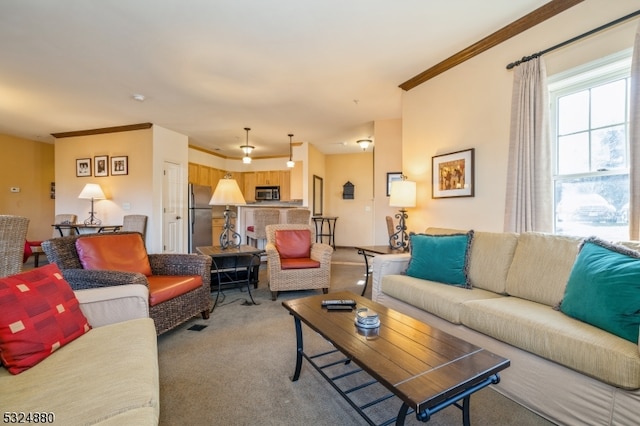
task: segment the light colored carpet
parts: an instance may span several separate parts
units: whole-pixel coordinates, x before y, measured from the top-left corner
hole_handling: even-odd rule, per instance
[[[320,293],[315,291],[284,292],[275,302],[271,301],[263,269],[259,288],[252,293],[260,305],[250,306],[243,304],[248,298],[246,293],[238,290],[227,290],[224,302],[214,310],[209,320],[195,319],[176,329],[159,337],[160,392],[161,398],[160,425],[365,425],[366,423],[313,368],[304,362],[300,379],[296,383],[289,380],[295,364],[295,333],[293,319],[280,303],[284,300]],[[471,420],[473,425],[549,425],[545,420],[488,388],[473,395],[471,399]],[[348,289],[360,294],[364,277],[364,264],[354,249],[337,249],[332,267],[332,291]],[[450,407],[433,416],[427,424],[437,426],[462,424],[461,411],[454,407]],[[315,333],[304,327],[305,350],[327,348],[327,343]],[[394,399],[384,413],[376,412],[386,419],[396,415],[401,403]],[[188,330],[192,325],[207,325],[202,331]],[[411,414],[406,424],[422,424]],[[370,288],[365,296],[370,297]]]

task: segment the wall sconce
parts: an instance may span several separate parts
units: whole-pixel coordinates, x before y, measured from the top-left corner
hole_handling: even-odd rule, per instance
[[[399,219],[399,223],[397,227],[398,231],[389,238],[390,247],[394,249],[401,249],[406,250],[409,246],[406,223],[406,219],[408,219],[406,208],[411,208],[416,206],[416,183],[411,181],[407,181],[407,176],[401,175],[402,180],[393,181],[391,185],[389,206],[394,207],[400,207],[400,213],[396,214],[394,218]]]
[[[87,183],[77,198],[82,199],[91,199],[91,206],[90,217],[84,221],[84,225],[99,225],[103,222],[96,218],[94,208],[94,200],[99,200],[106,199],[105,195],[102,189],[99,184]]]
[[[235,213],[231,212],[229,208],[230,205],[245,205],[246,202],[236,180],[231,178],[231,174],[226,174],[223,178],[219,180],[211,199],[208,205],[222,205],[226,206],[225,210],[223,214],[224,220],[223,230],[219,238],[220,245],[223,250],[229,247],[239,247],[241,243],[241,236],[235,230],[235,225],[231,223],[232,216],[235,217]]]
[[[249,131],[252,129],[248,128],[243,128],[246,132],[246,141],[245,145],[241,145],[240,147],[244,153],[243,162],[245,164],[250,164],[251,162],[251,158],[249,155],[255,147],[250,145],[249,146],[248,137]]]
[[[291,134],[288,134],[289,138],[290,138],[289,145],[289,159],[286,164],[288,168],[292,168],[295,166],[295,162],[292,159],[292,137],[295,135]]]
[[[362,140],[358,140],[357,143],[363,150],[364,151],[372,144],[372,140],[368,139],[360,139]]]

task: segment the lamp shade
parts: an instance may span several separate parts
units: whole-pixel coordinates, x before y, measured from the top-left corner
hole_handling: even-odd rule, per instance
[[[392,181],[391,184],[389,206],[394,207],[416,207],[416,183],[411,181],[403,180]]]
[[[208,205],[244,205],[246,202],[238,185],[236,179],[224,178],[219,180],[211,199]]]
[[[102,189],[99,184],[87,183],[77,198],[82,199],[93,199],[97,200],[106,199],[105,195]]]

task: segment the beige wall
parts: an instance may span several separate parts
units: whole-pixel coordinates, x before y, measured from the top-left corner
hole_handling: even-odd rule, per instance
[[[55,181],[54,170],[54,148],[53,144],[38,142],[7,135],[0,134],[0,187],[0,214],[24,216],[30,219],[27,237],[30,240],[43,240],[51,238],[55,204],[55,200],[50,198],[50,184]],[[20,192],[14,193],[9,190],[13,187],[20,188]]]
[[[150,215],[152,210],[152,161],[152,129],[63,138],[55,139],[55,168],[57,196],[56,201],[56,214],[70,213],[77,214],[79,223],[89,217],[90,201],[77,198],[86,183],[96,183],[101,186],[107,199],[94,202],[94,209],[98,218],[105,224],[121,224],[125,213]],[[118,156],[128,156],[128,175],[121,175],[102,177],[76,177],[76,159],[94,157],[99,155]],[[125,212],[124,207],[129,202],[130,209]]]
[[[402,172],[402,119],[391,119],[389,120],[379,120],[374,123],[374,137],[375,141],[374,156],[374,192],[373,243],[376,245],[383,245],[388,244],[389,239],[385,219],[386,216],[394,217],[398,210],[397,208],[389,207],[389,198],[386,194],[387,184],[387,173]],[[413,180],[414,176],[408,176],[408,180]],[[371,245],[371,240],[366,244]]]
[[[521,57],[547,48],[639,9],[640,0],[613,2],[606,0],[588,0],[510,40],[404,93],[403,98],[402,161],[404,173],[417,182],[418,198],[417,208],[409,210],[408,228],[420,232],[429,226],[437,226],[496,231],[503,229],[509,136],[510,107],[513,72],[505,69],[506,65]],[[475,147],[475,198],[431,199],[431,156],[462,150]],[[544,56],[549,75],[632,46],[638,19],[590,37],[570,46]]]
[[[331,155],[326,155],[326,176],[324,180],[324,187],[325,203],[324,216],[337,216],[335,242],[337,246],[371,245],[373,238],[373,152],[366,153]],[[354,199],[343,199],[343,185],[350,181],[354,186]]]

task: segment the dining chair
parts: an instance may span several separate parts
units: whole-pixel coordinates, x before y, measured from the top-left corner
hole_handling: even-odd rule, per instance
[[[310,224],[310,213],[311,213],[309,209],[297,208],[293,208],[286,211],[286,224]]]
[[[280,221],[280,213],[279,209],[267,208],[256,208],[253,213],[253,225],[248,226],[246,234],[248,246],[252,242],[251,240],[255,241],[254,246],[258,248],[258,240],[266,240],[266,225],[278,224]]]
[[[146,234],[147,216],[145,215],[131,214],[133,215],[125,215],[123,218],[123,225],[121,229],[122,231],[131,232],[139,232],[142,236],[144,242]]]
[[[44,252],[41,246],[43,241],[26,241],[24,257],[23,258],[23,263],[27,261],[30,256],[34,255],[34,267],[39,267],[39,258]],[[59,214],[55,215],[53,224],[72,224],[77,222],[77,215],[73,214]],[[61,237],[60,232],[62,232],[62,236],[74,235],[73,228],[58,230],[54,227],[52,231],[52,238]]]
[[[29,219],[25,217],[9,215],[0,215],[0,277],[4,277],[22,272],[22,268],[26,237],[29,223]]]

